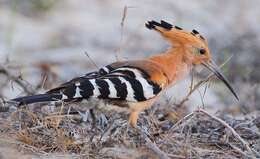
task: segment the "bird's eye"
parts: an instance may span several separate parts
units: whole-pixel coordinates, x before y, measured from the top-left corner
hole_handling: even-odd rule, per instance
[[[204,49],[199,49],[199,53],[202,55],[206,53],[206,50]]]

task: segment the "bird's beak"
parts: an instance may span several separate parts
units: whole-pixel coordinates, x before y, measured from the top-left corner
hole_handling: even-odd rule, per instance
[[[208,62],[204,62],[202,63],[203,65],[204,66],[216,75],[228,88],[230,90],[237,100],[239,100],[239,99],[237,95],[234,90],[230,84],[230,82],[228,80],[223,74],[219,68],[214,62],[210,61]]]

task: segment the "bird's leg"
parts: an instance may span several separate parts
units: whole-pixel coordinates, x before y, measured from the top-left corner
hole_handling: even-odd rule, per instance
[[[144,135],[145,133],[145,136],[151,136],[148,131],[147,129],[143,129],[142,127],[137,126],[137,122],[139,114],[139,111],[133,111],[130,113],[129,120],[129,125],[130,125],[135,129],[132,129],[134,134],[138,135],[141,134],[139,135]],[[126,132],[128,132],[127,130]]]
[[[151,99],[146,101],[134,103],[129,103],[130,110],[131,112],[129,118],[129,124],[135,128],[137,127],[137,123],[138,117],[140,112],[148,108],[153,104],[156,99],[157,98],[153,98]]]
[[[93,119],[92,128],[96,128],[96,120],[97,122],[96,116],[93,109],[90,109],[89,111],[92,118]]]
[[[128,119],[130,125],[135,128],[137,127],[137,123],[139,112],[139,111],[134,110],[132,111],[131,112],[129,117],[129,121]]]

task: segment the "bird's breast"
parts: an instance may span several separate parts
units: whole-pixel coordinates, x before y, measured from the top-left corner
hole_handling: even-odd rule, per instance
[[[185,63],[184,63],[177,65],[175,71],[172,76],[173,76],[171,82],[170,81],[171,85],[172,85],[179,81],[183,79],[190,73],[192,66]]]

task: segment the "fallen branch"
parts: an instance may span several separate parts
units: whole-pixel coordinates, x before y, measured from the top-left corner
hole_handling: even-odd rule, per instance
[[[151,141],[146,135],[145,138],[146,144],[145,144],[147,147],[148,148],[154,152],[160,159],[169,159],[168,155],[166,154],[158,148],[156,144]]]
[[[171,129],[171,132],[174,132],[179,125],[181,124],[185,121],[186,121],[194,115],[194,112],[193,112],[189,114],[184,117],[175,124],[174,125]]]
[[[164,152],[160,150],[160,148],[154,143],[153,143],[142,129],[139,128],[137,129],[139,132],[143,137],[144,138],[146,147],[152,151],[156,155],[160,158],[158,159],[169,159],[168,155]]]
[[[254,154],[249,145],[236,131],[223,120],[217,117],[210,114],[206,111],[202,109],[198,109],[197,111],[196,109],[196,112],[200,112],[208,116],[214,120],[220,123],[221,124],[231,132],[233,136],[239,140],[243,145],[246,150],[255,157]],[[243,150],[239,150],[242,152],[243,152]],[[252,157],[251,155],[250,157]],[[244,156],[244,153],[243,154]]]

